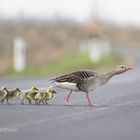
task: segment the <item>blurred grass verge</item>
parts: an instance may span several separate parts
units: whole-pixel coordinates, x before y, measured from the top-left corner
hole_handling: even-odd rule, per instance
[[[122,61],[121,58],[113,55],[109,55],[103,56],[99,62],[97,63],[92,62],[90,59],[88,54],[83,54],[78,52],[74,52],[76,53],[73,53],[66,55],[62,58],[61,58],[54,62],[44,65],[31,68],[28,68],[24,71],[20,72],[20,73],[13,70],[9,70],[5,75],[12,76],[50,76],[65,73],[76,70],[81,69],[88,69],[103,70],[109,67],[115,66],[121,62]]]

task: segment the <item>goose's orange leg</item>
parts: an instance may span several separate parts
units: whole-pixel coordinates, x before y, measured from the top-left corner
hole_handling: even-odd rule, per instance
[[[71,89],[69,93],[66,97],[65,100],[65,104],[68,105],[73,105],[69,103],[69,99],[72,93],[72,91]]]
[[[89,93],[86,93],[86,97],[88,101],[88,105],[90,106],[94,106],[99,107],[101,105],[93,104],[91,100],[90,101]]]
[[[89,93],[86,93],[86,97],[88,101],[88,105],[91,106],[93,106],[93,104],[90,99],[89,97]]]

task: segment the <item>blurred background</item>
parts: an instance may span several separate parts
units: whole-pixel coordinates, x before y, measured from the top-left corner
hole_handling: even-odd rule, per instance
[[[138,0],[67,0],[9,0],[0,0],[0,77],[17,76],[51,76],[79,69],[95,69],[103,71],[107,70],[117,65],[124,64],[135,65],[135,58],[128,53],[127,52],[130,48],[137,49],[140,43],[140,20],[139,9],[140,1]],[[125,47],[125,55],[121,52]]]

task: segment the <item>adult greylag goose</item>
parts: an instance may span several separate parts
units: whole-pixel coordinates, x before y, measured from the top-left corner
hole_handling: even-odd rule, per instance
[[[124,65],[120,65],[122,66],[119,66],[109,72],[105,74],[100,73],[100,72],[89,70],[83,70],[77,71],[64,75],[50,79],[51,80],[54,82],[56,82],[54,86],[57,87],[67,89],[70,91],[66,98],[65,99],[65,103],[70,106],[69,99],[72,93],[72,91],[82,91],[86,93],[86,97],[88,101],[88,105],[93,106],[99,106],[97,105],[92,103],[89,96],[89,92],[94,90],[97,87],[103,85],[109,81],[114,75],[117,75],[125,72],[134,68]]]

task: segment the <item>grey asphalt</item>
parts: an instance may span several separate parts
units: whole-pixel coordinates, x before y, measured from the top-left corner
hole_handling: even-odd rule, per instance
[[[139,54],[140,50],[132,50],[134,51],[123,49],[121,53],[131,55],[137,60],[135,65],[135,69],[124,74],[114,77],[110,82],[103,86],[97,89],[90,94],[95,103],[104,105],[101,107],[91,107],[87,106],[87,102],[84,93],[80,92],[80,93],[75,92],[72,96],[71,101],[77,105],[71,106],[64,106],[64,98],[68,92],[66,90],[56,89],[57,93],[56,98],[47,105],[27,105],[21,105],[19,97],[10,101],[10,105],[5,104],[0,106],[0,140],[34,140],[39,139],[44,140],[54,140],[58,139],[63,140],[92,140],[90,139],[97,140],[140,140],[140,66],[139,62],[140,58]],[[19,79],[13,78],[0,78],[0,86],[4,85],[10,88],[17,86],[23,89],[29,89],[33,85],[35,85],[41,89],[50,85],[46,77],[41,78],[23,78]],[[119,48],[118,51],[120,54],[120,49]]]

